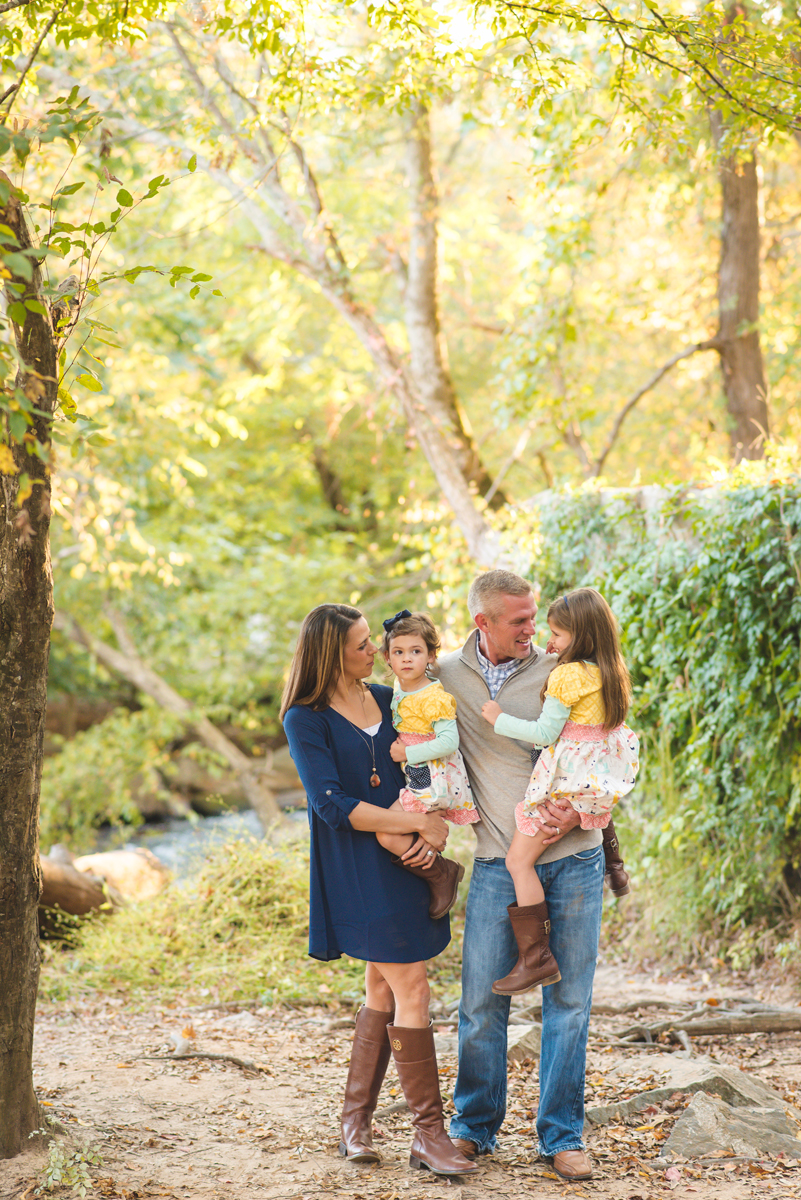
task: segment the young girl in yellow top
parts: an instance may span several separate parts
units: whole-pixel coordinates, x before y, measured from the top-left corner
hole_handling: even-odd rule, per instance
[[[427,614],[402,611],[384,622],[384,634],[381,650],[396,680],[392,702],[393,724],[399,737],[389,750],[393,759],[402,765],[406,782],[395,805],[409,812],[437,812],[445,819],[457,824],[475,823],[479,820],[463,759],[459,749],[455,698],[445,691],[440,682],[428,678],[427,669],[435,663],[440,644],[435,624]],[[455,902],[458,883],[464,873],[463,865],[438,857],[429,868],[410,868],[400,860],[400,864],[427,879],[432,890],[431,917],[443,916]],[[376,834],[380,843],[400,859],[413,843],[411,835]]]
[[[615,619],[605,599],[595,590],[584,587],[551,604],[547,617],[552,636],[548,649],[558,654],[558,662],[542,690],[543,712],[536,723],[505,715],[495,701],[486,702],[481,712],[499,734],[544,747],[533,770],[525,796],[515,811],[517,829],[505,862],[514,882],[517,904],[509,908],[520,956],[510,975],[492,984],[495,994],[509,995],[557,982],[561,974],[548,946],[549,924],[543,889],[535,868],[547,838],[536,808],[550,797],[568,801],[579,814],[582,829],[609,827],[613,806],[633,788],[638,768],[639,743],[635,734],[624,724],[630,701],[630,679],[621,655]]]

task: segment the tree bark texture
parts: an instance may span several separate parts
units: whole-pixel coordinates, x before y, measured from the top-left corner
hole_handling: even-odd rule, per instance
[[[729,415],[731,448],[735,460],[761,458],[764,452],[764,440],[769,431],[767,385],[758,329],[760,281],[760,232],[758,207],[759,189],[755,156],[751,155],[741,163],[729,158],[722,161],[719,168],[722,202],[721,253],[718,282],[720,359],[727,410]]]
[[[119,620],[108,613],[124,651],[118,650],[97,638],[71,617],[59,610],[54,619],[55,627],[94,654],[110,671],[131,683],[139,690],[153,699],[162,707],[182,719],[197,735],[206,746],[224,758],[237,774],[243,792],[265,829],[288,822],[279,807],[274,794],[260,777],[261,765],[250,758],[207,718],[196,714],[189,702],[146,664],[136,652]]]
[[[53,608],[49,549],[50,485],[46,465],[23,446],[13,446],[15,465],[35,481],[32,493],[18,509],[18,475],[0,475],[0,1159],[13,1157],[27,1147],[29,1134],[39,1127],[39,1110],[32,1083],[32,1045],[40,960],[37,913],[41,884],[38,838],[38,822],[50,632]],[[6,281],[8,299],[19,300],[19,293],[9,293],[9,283],[21,286],[23,298],[37,300],[44,308],[43,314],[28,312],[22,328],[14,327],[21,363],[16,382],[44,413],[54,413],[57,396],[56,338],[42,292],[41,272],[35,262],[31,282],[17,275]],[[0,214],[0,220],[14,232],[22,249],[32,245],[20,203],[13,194]],[[49,422],[38,416],[32,431],[41,443],[49,443]]]
[[[411,376],[424,407],[448,441],[461,471],[468,483],[474,483],[480,494],[485,495],[492,487],[492,480],[482,463],[465,413],[459,402],[448,368],[439,312],[438,287],[438,194],[433,172],[429,109],[418,100],[413,107],[407,146],[407,166],[410,200],[409,254],[404,294],[406,331],[409,343]],[[497,488],[492,497],[491,506],[498,509],[507,501]]]

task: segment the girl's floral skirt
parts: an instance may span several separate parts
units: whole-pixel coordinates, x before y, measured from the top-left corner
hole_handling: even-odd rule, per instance
[[[480,818],[473,799],[465,765],[461,754],[458,749],[445,759],[435,759],[415,765],[402,763],[407,785],[398,796],[403,809],[408,812],[421,813],[436,812],[444,818],[458,825],[477,823]],[[398,737],[407,746],[431,740],[435,737],[434,733],[420,734],[399,732]]]
[[[601,725],[591,726],[568,721],[556,743],[543,749],[533,771],[523,800],[515,809],[517,829],[531,837],[541,830],[542,822],[537,813],[537,806],[550,798],[569,802],[579,814],[582,829],[603,828],[608,824],[614,805],[633,788],[639,765],[639,741],[633,731],[625,724],[606,732]]]

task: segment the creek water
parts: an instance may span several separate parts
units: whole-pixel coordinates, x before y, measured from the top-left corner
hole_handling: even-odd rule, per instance
[[[211,816],[188,819],[174,819],[141,827],[135,836],[126,843],[128,850],[144,847],[153,852],[173,873],[178,880],[187,878],[201,869],[210,853],[220,846],[243,840],[264,838],[264,831],[258,818],[253,810],[246,809]],[[304,827],[308,821],[305,810],[287,812],[289,819]]]

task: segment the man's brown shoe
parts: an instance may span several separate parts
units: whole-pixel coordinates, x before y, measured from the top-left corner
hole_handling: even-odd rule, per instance
[[[471,1140],[459,1138],[451,1138],[452,1143],[463,1156],[471,1161],[477,1158],[479,1152],[477,1144]]]
[[[584,1150],[565,1150],[553,1156],[552,1163],[555,1173],[563,1179],[570,1181],[582,1181],[591,1179],[593,1175],[591,1160]]]

